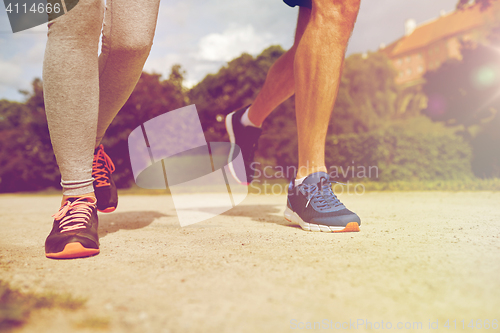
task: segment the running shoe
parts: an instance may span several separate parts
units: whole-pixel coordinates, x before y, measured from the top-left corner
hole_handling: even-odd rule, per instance
[[[304,230],[322,232],[358,232],[361,222],[358,215],[347,209],[340,201],[334,193],[332,189],[332,185],[328,174],[324,172],[317,172],[310,175],[298,186],[294,186],[294,180],[291,181],[288,190],[288,195],[287,206],[284,214],[286,219],[291,222],[299,224]]]
[[[95,148],[92,171],[94,192],[97,200],[97,207],[98,211],[106,213],[112,212],[116,209],[118,202],[118,198],[117,189],[111,175],[115,171],[115,167],[111,159],[105,152],[102,144]]]
[[[226,129],[229,135],[230,142],[232,143],[228,159],[228,166],[231,173],[238,183],[245,185],[249,185],[254,177],[254,170],[250,167],[254,159],[254,154],[258,147],[258,141],[262,132],[261,128],[250,126],[244,126],[241,122],[241,117],[249,106],[247,106],[227,115],[225,121]],[[244,164],[244,175],[242,170],[236,170],[232,163],[239,151],[237,147],[241,150]]]
[[[95,255],[99,253],[98,228],[98,220],[96,203],[96,199],[92,197],[78,197],[74,198],[70,198],[62,205],[57,213],[53,215],[54,219],[53,227],[45,243],[45,249],[46,257],[56,259],[65,259],[86,257]]]

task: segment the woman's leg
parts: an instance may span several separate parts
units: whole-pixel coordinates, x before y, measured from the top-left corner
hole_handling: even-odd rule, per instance
[[[102,51],[99,61],[99,70],[100,76],[99,81],[100,89],[99,112],[95,142],[96,147],[93,167],[94,187],[98,210],[102,212],[111,212],[115,210],[118,204],[118,195],[116,187],[111,175],[115,169],[111,160],[99,144],[106,130],[118,112],[130,96],[140,77],[145,62],[149,54],[152,45],[156,24],[159,6],[159,0],[142,1],[134,0],[107,0],[104,22]]]
[[[103,31],[102,52],[99,58],[100,85],[99,112],[95,147],[97,147],[111,122],[130,96],[138,81],[151,48],[155,31],[160,0],[107,0]]]
[[[101,31],[104,8],[102,0],[80,0],[78,5],[49,24],[48,38],[43,67],[44,95],[47,118],[53,148],[61,174],[61,183],[63,187],[63,199],[61,207],[54,217],[53,227],[45,243],[45,255],[50,258],[74,258],[94,255],[99,253],[97,208],[93,190],[92,165],[97,123],[99,100],[98,44]]]
[[[104,7],[102,0],[80,0],[75,8],[49,25],[49,35],[44,62],[44,90],[48,123],[55,155],[61,172],[63,191],[63,204],[55,217],[53,228],[46,240],[45,247],[46,256],[50,258],[75,258],[99,254],[97,205],[93,190],[92,165],[94,148],[103,136],[106,128],[130,95],[138,80],[152,43],[159,4],[159,0],[144,4],[136,0],[108,0],[103,42],[103,51],[98,61],[97,57],[98,41],[101,31]],[[99,139],[96,140],[98,120],[102,123]]]
[[[70,11],[50,23],[43,67],[44,95],[47,118],[52,144],[61,175],[61,182],[64,196],[93,195],[92,164],[96,133],[99,103],[98,45],[102,26],[104,7],[103,0],[80,0],[77,6]]]

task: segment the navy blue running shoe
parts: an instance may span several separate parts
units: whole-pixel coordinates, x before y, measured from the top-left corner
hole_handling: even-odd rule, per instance
[[[310,175],[298,186],[294,186],[294,180],[291,181],[288,190],[288,194],[287,207],[284,214],[286,219],[291,222],[299,224],[304,230],[322,232],[358,232],[361,222],[359,216],[346,208],[333,192],[331,182],[327,173],[323,172],[317,172]]]
[[[241,124],[241,117],[249,106],[247,106],[227,115],[225,121],[226,129],[229,135],[230,142],[232,143],[228,159],[228,166],[231,173],[238,183],[245,185],[249,185],[254,177],[254,170],[250,167],[254,159],[254,154],[258,147],[258,141],[262,132],[261,128],[250,126],[245,126]],[[241,149],[243,161],[245,166],[243,175],[243,168],[240,170],[236,170],[232,163],[235,157],[234,155],[238,153],[238,149],[236,149],[235,144]]]

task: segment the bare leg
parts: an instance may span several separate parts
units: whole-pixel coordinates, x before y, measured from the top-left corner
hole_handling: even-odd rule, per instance
[[[271,67],[267,75],[264,85],[250,108],[248,115],[253,124],[260,126],[270,113],[279,105],[294,94],[295,90],[293,67],[296,50],[302,36],[310,18],[311,10],[304,7],[300,7],[296,31],[295,36],[294,45],[277,60]]]
[[[303,7],[300,8],[294,45],[276,61],[268,73],[265,84],[257,96],[249,111],[249,119],[258,127],[274,109],[297,91],[296,96],[296,109],[299,144],[299,166],[297,178],[301,178],[318,171],[327,171],[324,160],[325,142],[329,120],[336,98],[339,86],[342,65],[347,44],[355,22],[359,8],[360,0],[353,0],[347,3],[339,1],[325,0],[315,0],[313,4],[313,11]]]
[[[296,50],[294,66],[296,110],[298,134],[299,167],[297,178],[305,177],[312,173],[320,171],[327,171],[324,159],[326,137],[328,125],[338,91],[342,67],[346,48],[359,10],[360,0],[335,1],[331,0],[313,0],[313,5],[309,22]]]

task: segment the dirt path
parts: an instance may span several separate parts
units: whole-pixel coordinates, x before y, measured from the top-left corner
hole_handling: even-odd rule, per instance
[[[50,217],[55,211],[59,198],[54,196],[0,196],[0,278],[26,290],[58,290],[87,298],[86,308],[75,312],[48,310],[35,314],[21,332],[82,332],[91,330],[82,328],[100,320],[109,321],[109,332],[289,332],[307,328],[307,322],[335,331],[335,326],[359,332],[377,331],[391,323],[392,328],[422,322],[422,329],[400,330],[407,332],[426,332],[438,319],[439,331],[453,332],[478,331],[467,327],[471,320],[500,319],[500,193],[482,192],[461,193],[441,192],[387,192],[340,196],[346,205],[362,217],[361,233],[331,234],[306,232],[282,219],[285,196],[250,196],[239,206],[221,216],[184,228],[180,228],[169,196],[121,196],[119,208],[115,213],[100,215],[101,254],[92,258],[63,261],[45,259],[43,245],[52,223]],[[458,330],[442,328],[447,319],[456,320]]]

